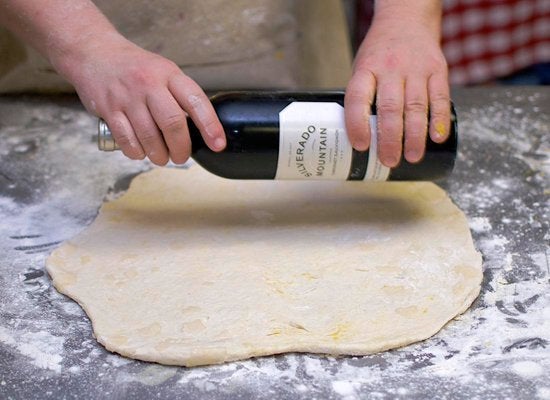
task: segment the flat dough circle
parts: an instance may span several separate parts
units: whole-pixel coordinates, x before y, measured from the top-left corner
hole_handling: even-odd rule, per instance
[[[135,359],[187,366],[202,365],[286,352],[363,355],[401,346],[433,336],[453,317],[465,311],[479,293],[482,275],[480,254],[474,248],[465,216],[436,185],[429,183],[379,183],[232,181],[218,178],[193,165],[190,169],[155,169],[134,179],[128,192],[115,201],[104,204],[92,225],[53,252],[46,264],[57,290],[75,299],[91,318],[96,339],[110,350]]]

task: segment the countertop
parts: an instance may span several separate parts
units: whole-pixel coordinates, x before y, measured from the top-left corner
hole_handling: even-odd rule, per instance
[[[42,97],[0,96],[0,399],[118,398],[187,398],[230,399],[247,398],[270,399],[313,398],[432,399],[550,399],[550,311],[548,207],[550,160],[550,87],[488,87],[453,90],[459,121],[460,151],[455,171],[449,179],[440,183],[468,218],[476,246],[483,254],[484,278],[481,293],[469,311],[451,321],[437,335],[421,343],[370,356],[338,358],[304,354],[288,354],[208,367],[180,368],[135,361],[108,352],[94,340],[88,318],[74,301],[56,292],[44,268],[46,256],[63,241],[69,239],[92,222],[102,202],[123,192],[134,175],[152,167],[146,162],[132,162],[121,155],[98,152],[91,136],[96,132],[96,120],[82,109],[76,97]]]

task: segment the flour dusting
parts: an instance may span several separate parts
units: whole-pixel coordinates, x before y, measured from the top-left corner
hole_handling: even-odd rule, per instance
[[[39,368],[51,370],[55,372],[60,372],[62,359],[61,355],[64,342],[64,338],[52,335],[45,331],[35,332],[10,332],[6,329],[0,326],[0,342],[17,349],[21,354],[30,358],[32,364]]]
[[[199,368],[174,368],[133,361],[105,351],[93,338],[89,319],[76,303],[55,291],[44,268],[46,257],[52,250],[84,229],[94,219],[103,198],[115,199],[126,186],[131,175],[150,167],[148,163],[126,161],[121,154],[99,154],[89,136],[95,132],[95,120],[76,107],[38,101],[31,107],[10,101],[2,103],[4,116],[0,121],[0,316],[0,396],[27,390],[28,397],[62,398],[78,382],[74,396],[89,397],[91,393],[110,397],[143,391],[149,398],[182,396],[213,399],[244,398],[273,399],[354,398],[391,399],[397,398],[520,399],[550,399],[550,266],[548,202],[550,167],[548,135],[550,131],[550,117],[543,105],[550,101],[544,92],[527,95],[518,90],[496,91],[487,102],[463,107],[457,100],[461,149],[452,178],[442,184],[457,205],[466,213],[476,247],[484,257],[484,279],[481,294],[470,310],[447,324],[439,333],[424,342],[366,357],[328,357],[304,354],[289,354]],[[255,214],[259,221],[270,218],[266,215]],[[45,384],[51,395],[40,389]]]

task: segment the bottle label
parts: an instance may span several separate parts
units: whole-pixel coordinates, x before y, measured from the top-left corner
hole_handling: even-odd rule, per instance
[[[369,154],[366,173],[363,181],[384,181],[388,180],[391,170],[390,168],[383,165],[378,157],[377,134],[377,119],[375,115],[370,116],[370,120],[371,142],[369,148]]]
[[[280,139],[278,165],[275,179],[301,180],[346,180],[350,172],[353,150],[345,128],[344,108],[340,104],[332,102],[292,102],[279,113],[280,127]],[[376,116],[371,116],[370,122],[371,132],[371,142],[366,173],[363,180],[385,181],[389,178],[390,169],[381,164],[377,156],[377,145]]]
[[[336,102],[292,102],[279,113],[280,125],[280,137],[279,154],[276,179],[346,180],[349,174],[352,158],[352,148],[345,129],[344,108]]]

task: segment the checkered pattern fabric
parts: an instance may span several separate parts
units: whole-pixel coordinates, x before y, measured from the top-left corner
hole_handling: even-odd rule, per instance
[[[449,67],[451,84],[465,84],[482,82],[507,75],[534,64],[550,61],[550,0],[447,0],[444,7],[442,45]]]
[[[444,0],[444,9],[442,25],[442,46],[449,66],[450,82],[457,85],[481,83],[509,75],[533,64],[550,62],[550,0]],[[362,40],[369,27],[373,12],[373,0],[357,0],[357,24],[356,29],[358,41]]]

